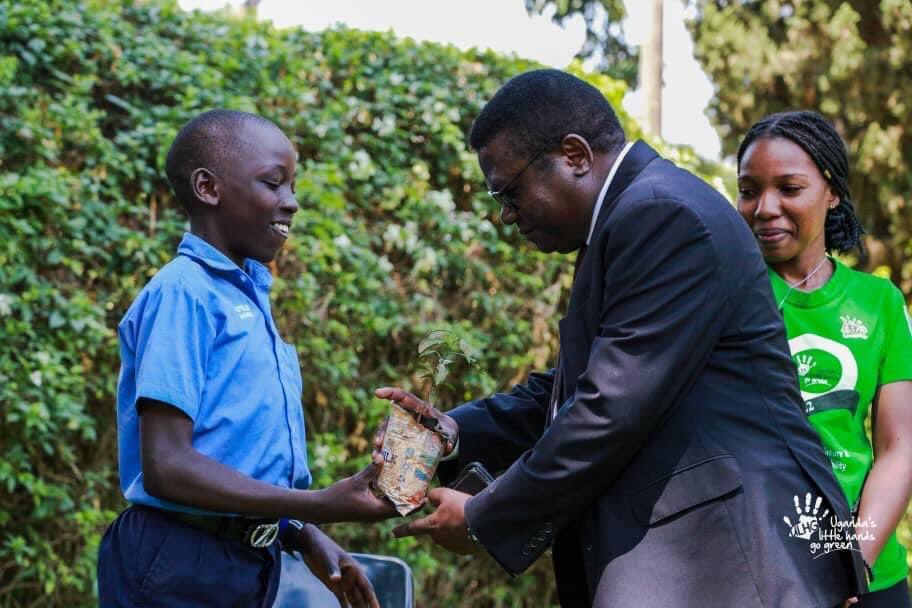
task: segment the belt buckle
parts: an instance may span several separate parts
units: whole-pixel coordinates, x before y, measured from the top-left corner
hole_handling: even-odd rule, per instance
[[[265,548],[270,546],[277,538],[279,530],[279,523],[267,523],[263,524],[251,525],[245,534],[244,541],[252,547],[257,548]]]

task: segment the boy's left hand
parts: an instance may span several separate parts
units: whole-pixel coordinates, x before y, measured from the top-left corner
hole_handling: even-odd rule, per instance
[[[307,524],[291,539],[282,541],[286,548],[299,551],[312,572],[337,597],[342,608],[380,608],[374,589],[360,565],[343,549],[313,524]]]

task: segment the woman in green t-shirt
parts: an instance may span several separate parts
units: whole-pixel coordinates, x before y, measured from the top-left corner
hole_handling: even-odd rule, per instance
[[[775,300],[782,312],[809,420],[818,432],[836,476],[856,514],[855,533],[866,562],[872,565],[871,593],[864,595],[855,607],[910,607],[906,551],[896,540],[895,529],[907,508],[912,490],[912,327],[902,294],[890,281],[852,270],[827,254],[832,251],[847,252],[859,246],[862,231],[849,198],[847,156],[844,144],[831,124],[816,112],[803,111],[773,114],[752,126],[738,149],[738,209],[754,232],[769,269]],[[865,430],[865,418],[872,413],[873,450]]]

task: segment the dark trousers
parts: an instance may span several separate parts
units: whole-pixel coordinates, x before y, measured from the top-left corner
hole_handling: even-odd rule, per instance
[[[278,542],[265,549],[256,549],[234,540],[223,539],[210,532],[185,524],[158,510],[134,505],[122,512],[106,531],[99,548],[98,569],[99,604],[101,608],[138,607],[186,608],[203,606],[267,608],[273,605],[277,591],[281,567],[280,546]]]
[[[912,601],[910,601],[910,593],[907,581],[904,580],[892,586],[882,590],[863,595],[858,603],[853,606],[853,608],[912,608]]]

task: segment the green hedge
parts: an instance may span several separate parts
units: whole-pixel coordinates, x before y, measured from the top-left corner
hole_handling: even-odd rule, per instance
[[[274,27],[225,14],[186,14],[173,2],[0,0],[0,509],[0,606],[77,606],[94,604],[94,563],[100,535],[123,506],[117,483],[114,396],[118,365],[115,325],[139,289],[172,255],[186,223],[163,178],[163,157],[179,126],[199,111],[222,106],[257,112],[278,122],[300,151],[299,198],[301,205],[289,244],[276,261],[275,314],[284,336],[299,347],[310,453],[317,488],[358,470],[368,461],[369,441],[387,406],[371,398],[374,386],[412,380],[411,363],[418,340],[427,330],[447,325],[460,328],[483,354],[484,373],[457,369],[461,384],[442,395],[446,405],[511,384],[553,358],[557,320],[568,293],[567,259],[536,253],[500,224],[464,135],[483,103],[507,78],[535,65],[519,59],[343,29],[315,33]],[[556,602],[547,559],[513,581],[485,558],[456,558],[415,540],[393,541],[389,523],[373,527],[338,524],[330,532],[352,550],[396,554],[410,562],[417,576],[419,604],[446,606],[544,606]],[[681,162],[704,172],[718,172],[687,149],[664,149]],[[587,76],[619,106],[625,86],[604,77]],[[634,136],[640,133],[626,115],[621,117]]]

